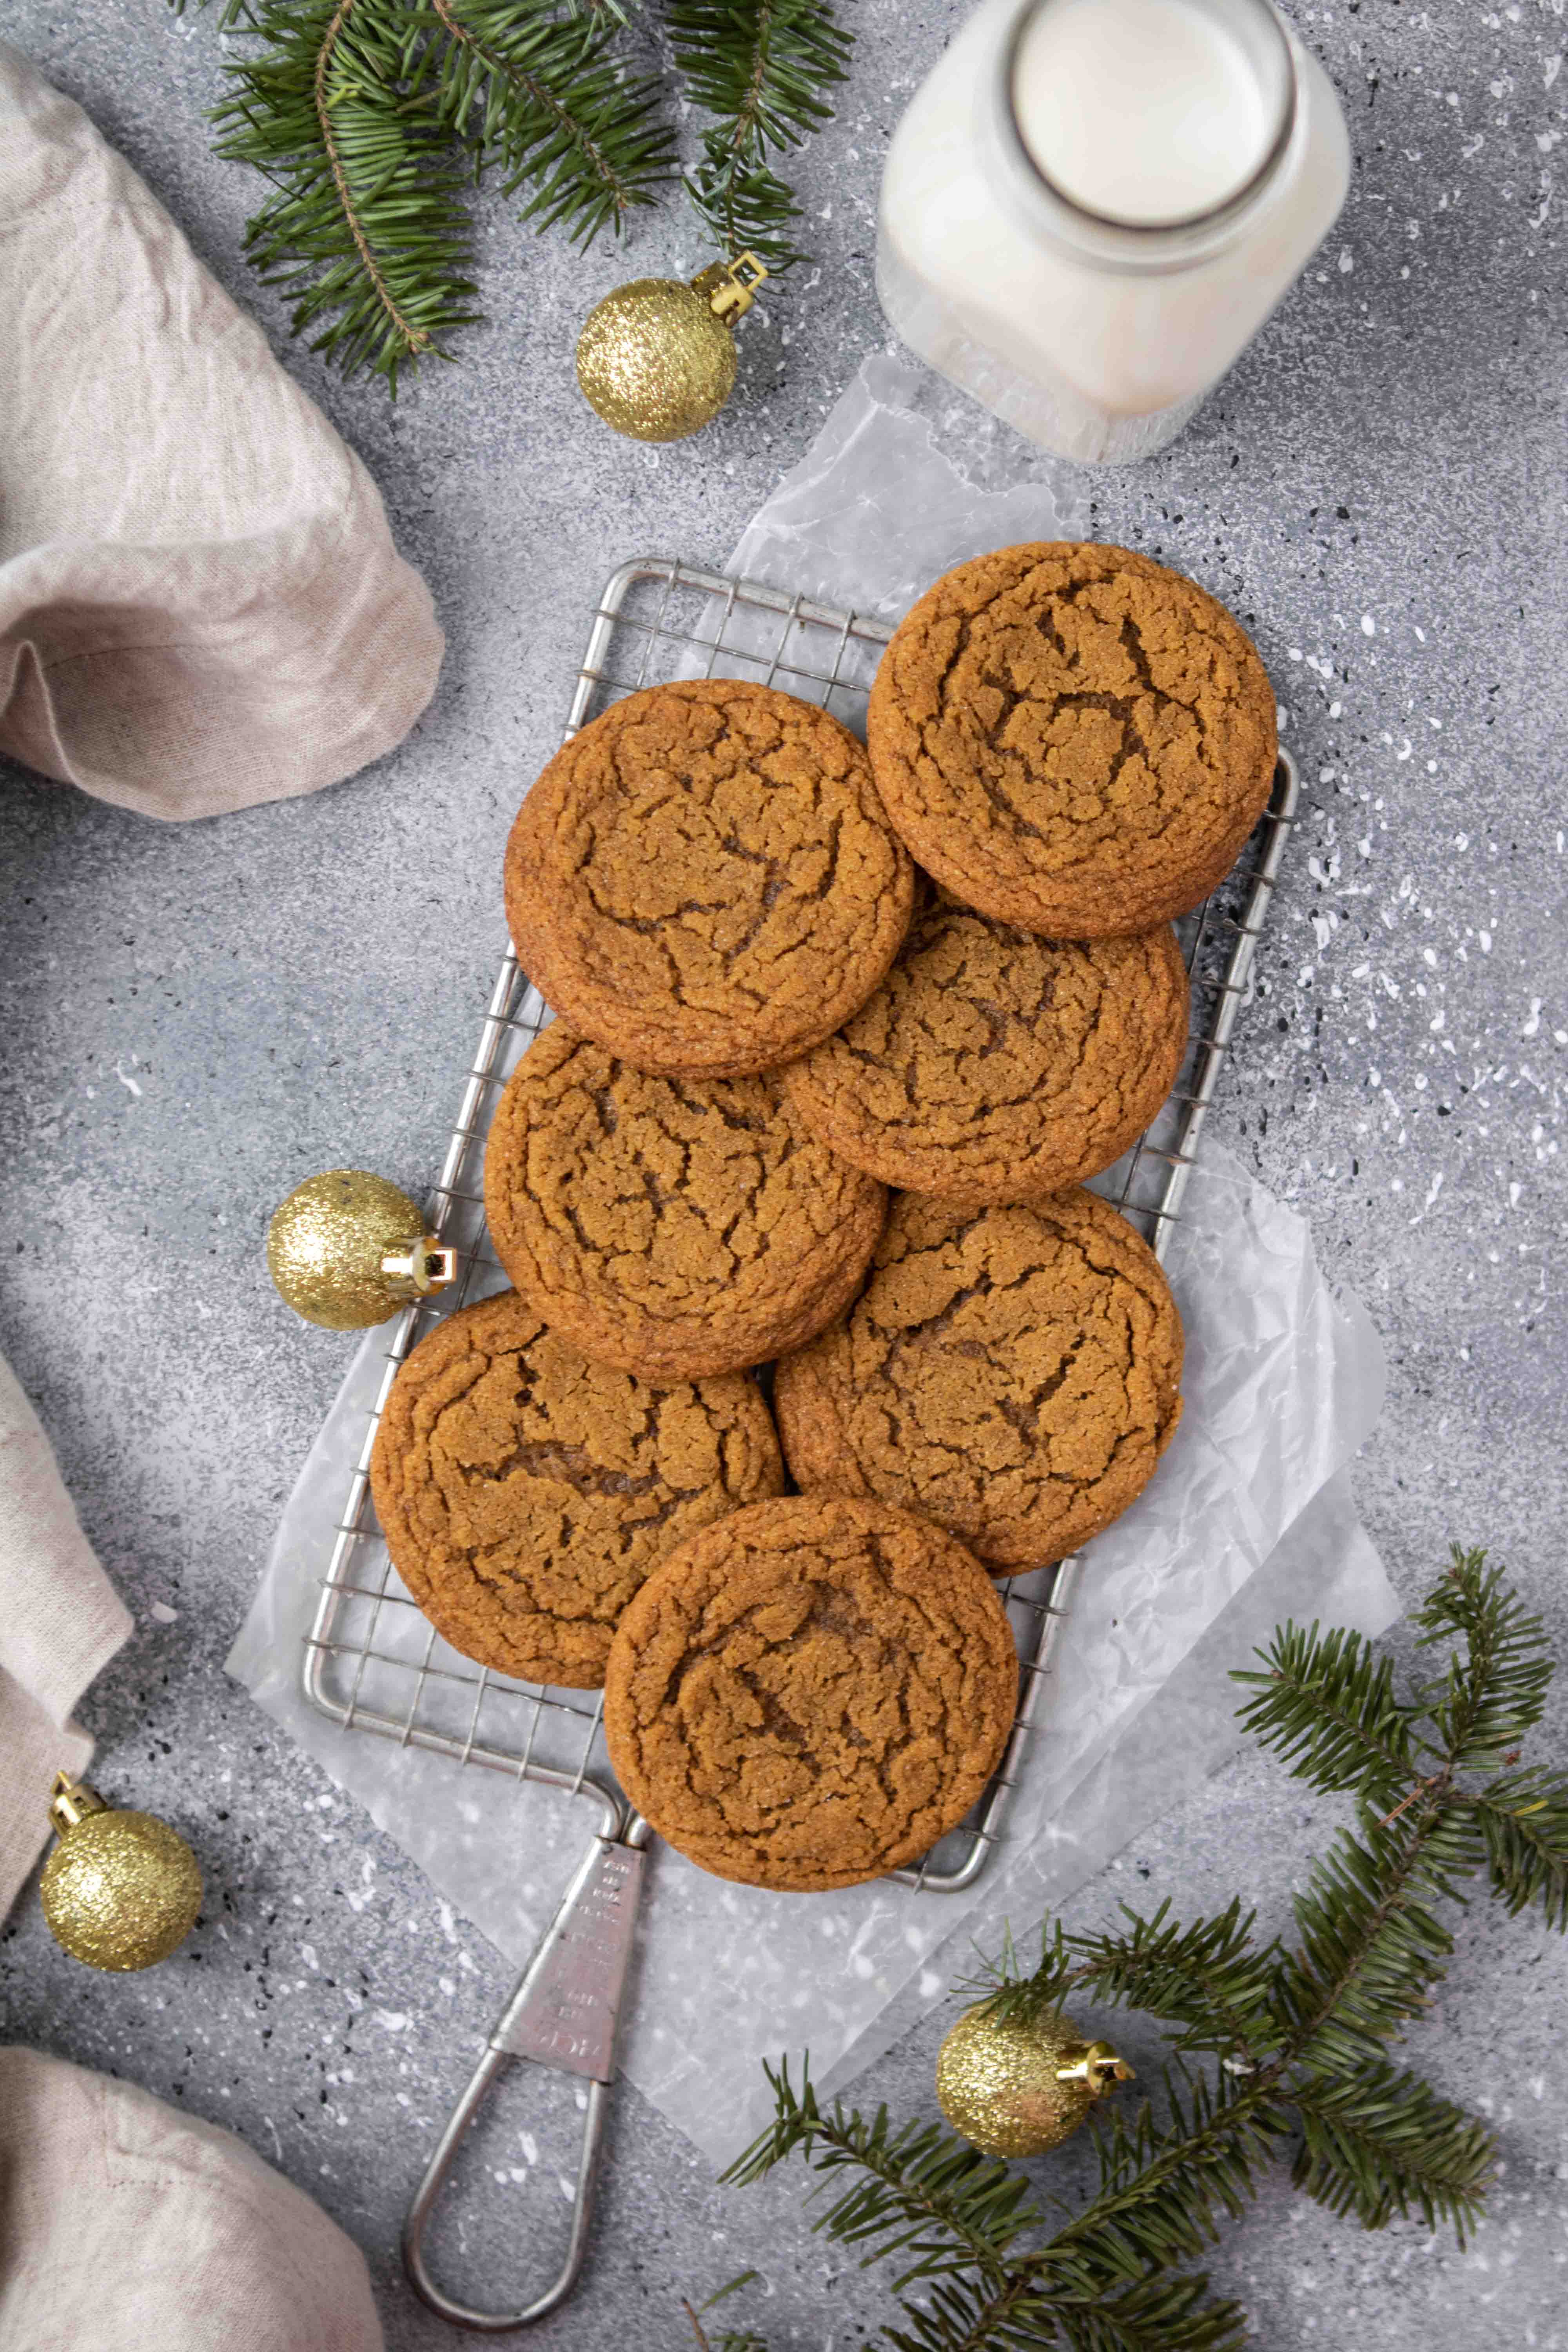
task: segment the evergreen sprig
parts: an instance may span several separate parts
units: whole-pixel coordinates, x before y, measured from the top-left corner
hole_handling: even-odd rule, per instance
[[[369,368],[395,388],[400,372],[426,358],[450,358],[453,336],[479,320],[468,185],[493,169],[506,194],[526,193],[521,218],[586,246],[606,229],[615,233],[679,179],[675,133],[663,110],[660,77],[633,72],[625,58],[626,0],[221,0],[220,25],[242,42],[227,62],[228,91],[214,112],[219,155],[255,165],[274,191],[247,226],[247,252],[261,275],[292,302],[291,326],[347,373]],[[845,75],[851,40],[824,0],[669,0],[668,28],[676,63],[691,100],[711,116],[696,171],[683,183],[705,226],[729,258],[748,246],[775,272],[801,257],[792,239],[799,205],[772,165],[831,118],[830,88]]]
[[[563,19],[536,5],[520,7],[517,0],[429,0],[432,38],[421,58],[444,120],[470,150],[476,176],[492,161],[499,166],[507,195],[528,184],[533,190],[521,215],[542,228],[563,225],[573,241],[587,246],[605,228],[619,229],[633,208],[651,203],[674,171],[671,134],[658,116],[658,77],[631,78],[616,60],[617,11],[612,16],[608,3]]]
[[[1167,2027],[1171,2057],[1154,2094],[1095,2117],[1099,2189],[1067,2221],[1049,2226],[1022,2175],[939,2126],[820,2105],[807,2074],[769,2069],[775,2120],[726,2178],[749,2182],[798,2156],[837,2193],[815,2225],[868,2263],[892,2258],[900,2317],[881,2332],[895,2352],[1011,2352],[1054,2344],[1076,2352],[1240,2352],[1247,2317],[1193,2269],[1287,2149],[1294,2183],[1331,2210],[1375,2230],[1399,2215],[1453,2229],[1462,2243],[1480,2213],[1496,2152],[1486,2127],[1392,2061],[1387,2049],[1426,2009],[1453,1948],[1440,1909],[1479,1875],[1511,1914],[1536,1905],[1548,1926],[1568,1929],[1568,1780],[1521,1762],[1520,1747],[1541,1720],[1553,1668],[1543,1630],[1480,1552],[1458,1550],[1416,1617],[1421,1644],[1447,1648],[1442,1672],[1402,1696],[1390,1667],[1358,1634],[1285,1625],[1238,1682],[1250,1692],[1240,1719],[1300,1780],[1354,1799],[1354,1826],[1341,1829],[1295,1900],[1296,1942],[1259,1941],[1241,1904],[1184,1926],[1164,1904],[1146,1918],[1123,1906],[1120,1929],[1075,1935],[1047,1925],[1037,1967],[1024,1970],[1012,1946],[971,1986],[1016,2023],[1053,2018],[1070,1995],[1148,2012]]]
[[[750,248],[777,275],[806,257],[793,241],[801,207],[770,162],[795,150],[833,115],[826,91],[846,78],[852,37],[837,21],[829,0],[669,0],[668,19],[675,58],[691,100],[717,120],[703,134],[701,161],[685,183],[694,206],[726,255]]]
[[[420,75],[422,33],[412,11],[363,6],[358,0],[258,0],[237,14],[240,28],[263,46],[229,64],[230,90],[214,114],[219,156],[251,163],[272,182],[274,192],[247,226],[247,252],[264,281],[279,287],[293,305],[291,326],[349,373],[370,367],[395,387],[400,368],[426,356],[448,357],[449,337],[476,320],[472,228],[463,199],[468,173],[433,91]]]

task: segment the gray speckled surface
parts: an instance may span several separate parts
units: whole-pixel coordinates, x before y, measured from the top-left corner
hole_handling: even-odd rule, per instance
[[[396,406],[289,358],[382,482],[401,543],[429,576],[451,643],[437,699],[408,744],[367,776],[315,798],[181,830],[138,821],[14,771],[0,791],[8,1045],[0,1084],[8,1209],[0,1339],[40,1407],[90,1534],[138,1617],[138,1634],[85,1702],[103,1782],[185,1826],[209,1874],[205,1922],[181,1957],[142,1978],[94,1979],[55,1952],[27,1896],[0,1939],[5,2032],[125,2075],[236,2128],[322,2200],[367,2249],[396,2352],[450,2342],[402,2287],[394,2248],[408,2187],[507,1987],[503,1967],[222,1675],[279,1507],[352,1346],[295,1325],[267,1291],[258,1244],[266,1212],[302,1172],[351,1160],[421,1188],[432,1176],[502,931],[495,879],[505,824],[559,729],[588,600],[617,560],[651,547],[719,560],[881,329],[870,286],[873,193],[890,122],[960,11],[868,5],[850,95],[804,167],[821,281],[748,327],[742,396],[700,440],[656,453],[610,440],[577,403],[570,345],[588,302],[632,269],[696,263],[673,212],[623,257],[534,243],[498,205],[484,215],[486,330]],[[1451,1534],[1494,1544],[1568,1647],[1564,1591],[1562,1076],[1565,1063],[1563,708],[1563,0],[1433,7],[1356,0],[1299,16],[1345,98],[1358,162],[1349,208],[1323,254],[1184,438],[1161,460],[1094,484],[1096,530],[1185,566],[1237,606],[1272,667],[1309,787],[1258,1006],[1223,1093],[1219,1131],[1311,1220],[1323,1254],[1373,1307],[1392,1358],[1389,1406],[1359,1474],[1363,1509],[1403,1591],[1415,1592]],[[1276,2188],[1226,2241],[1215,2276],[1247,2297],[1263,2344],[1563,2345],[1567,1954],[1536,1927],[1477,1913],[1415,2053],[1436,2080],[1493,2116],[1506,2160],[1489,2221],[1465,2255],[1410,2227],[1366,2240]],[[767,2281],[744,2307],[783,2346],[854,2342],[879,2313],[877,2291],[805,2235],[795,2180],[723,2192],[651,2110],[620,2101],[595,2252],[579,2297],[536,2336],[541,2345],[682,2342],[679,2308],[749,2263]],[[15,0],[5,27],[130,155],[225,283],[281,332],[238,257],[252,181],[210,158],[201,112],[218,92],[216,22],[142,0]],[[1131,1885],[1189,1908],[1244,1885],[1275,1918],[1331,1811],[1247,1761],[1143,1839],[1079,1906],[1089,1916]],[[573,2101],[513,2081],[473,2156],[474,2200],[447,2260],[483,2295],[518,2285],[563,2243]],[[868,2095],[928,2112],[941,2013],[875,2071]]]

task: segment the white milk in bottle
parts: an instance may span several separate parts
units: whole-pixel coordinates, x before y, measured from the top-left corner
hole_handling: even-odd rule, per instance
[[[1301,269],[1340,211],[1348,183],[1348,140],[1329,80],[1264,0],[986,0],[919,90],[894,135],[882,184],[878,247],[878,289],[889,322],[921,356],[1047,448],[1084,462],[1122,462],[1158,450],[1175,436]]]

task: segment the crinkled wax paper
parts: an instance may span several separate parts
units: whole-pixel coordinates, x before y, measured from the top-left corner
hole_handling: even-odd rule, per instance
[[[653,1855],[637,1975],[623,2046],[624,2072],[718,2163],[732,2155],[770,2111],[760,2059],[809,2045],[819,2081],[839,2089],[945,1991],[972,1942],[1029,1927],[1221,1761],[1236,1744],[1228,1669],[1285,1614],[1382,1630],[1398,1612],[1351,1500],[1345,1467],[1375,1423],[1384,1382],[1381,1349],[1363,1307],[1330,1290],[1304,1225],[1221,1150],[1205,1149],[1167,1261],[1187,1333],[1184,1419],[1156,1477],[1135,1507],[1091,1546],[1059,1644],[1041,1735],[1032,1742],[1000,1847],[973,1889],[944,1896],[887,1882],[827,1895],[775,1896],[708,1878],[662,1844]],[[584,1800],[339,1727],[307,1705],[299,1684],[301,1653],[384,1359],[379,1333],[366,1338],[286,1509],[258,1599],[228,1663],[231,1670],[425,1869],[436,1885],[505,1953],[523,1963],[596,1819]],[[919,373],[882,354],[864,366],[807,455],[749,527],[730,567],[832,603],[896,613],[953,561],[1017,538],[1069,535],[1083,526],[1066,478],[1042,469],[1005,488],[985,487],[1002,461],[979,423],[963,470],[944,454],[954,423]]]

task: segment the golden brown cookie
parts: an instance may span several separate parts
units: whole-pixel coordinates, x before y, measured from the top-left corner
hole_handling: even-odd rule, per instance
[[[1228,870],[1268,800],[1277,757],[1275,697],[1257,650],[1229,614],[1194,583],[1138,554],[1110,545],[1037,542],[1006,549],[962,565],[941,579],[900,624],[879,667],[869,703],[868,739],[876,781],[889,815],[918,860],[961,898],[1002,920],[1058,939],[1115,937],[1147,929],[1196,905]]]
[[[499,1106],[486,1153],[485,1202],[493,1245],[512,1282],[551,1325],[596,1360],[653,1380],[691,1379],[753,1365],[803,1341],[847,1306],[866,1270],[886,1211],[884,1189],[809,1134],[773,1075],[693,1082],[643,1074],[556,1023],[525,1054]]]
[[[1173,1085],[1187,1043],[1189,988],[1181,951],[1170,926],[1121,940],[1059,943],[996,921],[929,888],[898,960],[879,990],[842,1030],[784,1072],[785,1087],[803,1118],[837,1153],[887,1182],[973,1206],[1037,1200],[1107,1169],[1149,1124]]]
[[[1184,1334],[1160,1265],[1129,1223],[1093,1193],[1077,1189],[1035,1206],[966,1210],[915,1193],[896,1196],[868,1287],[848,1315],[778,1366],[773,1406],[788,1466],[803,1489],[877,1496],[939,1521],[999,1571],[1045,1565],[1073,1551],[1111,1521],[1141,1494],[1178,1423]]]
[[[1016,1704],[1018,1661],[1006,1615],[979,1563],[935,1527],[877,1502],[794,1496],[749,1507],[684,1542],[663,1561],[627,1609],[610,1650],[604,1717],[612,1763],[627,1796],[657,1830],[692,1861],[721,1877],[778,1889],[820,1891],[858,1884],[916,1860],[961,1821],[999,1763]]]
[[[600,1686],[616,1620],[650,1570],[676,1542],[739,1507],[782,1491],[783,1467],[768,1410],[756,1383],[740,1374],[659,1388],[595,1363],[545,1327],[538,1313],[510,1290],[454,1313],[435,1326],[399,1370],[378,1427],[370,1472],[374,1504],[392,1559],[414,1599],[447,1641],[481,1664],[527,1681],[581,1688]]]
[[[513,826],[505,858],[506,911],[520,961],[545,999],[578,1030],[643,1069],[679,1075],[742,1075],[779,1065],[830,1033],[867,997],[886,971],[910,921],[912,868],[881,807],[860,742],[826,712],[772,688],[736,680],[704,680],[652,688],[618,702],[565,745],[533,785]]]

